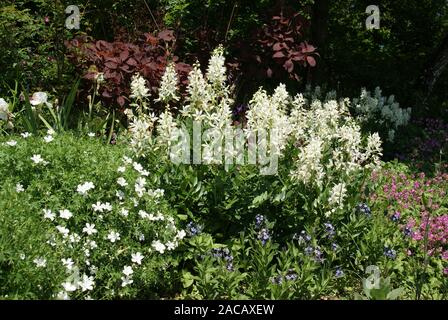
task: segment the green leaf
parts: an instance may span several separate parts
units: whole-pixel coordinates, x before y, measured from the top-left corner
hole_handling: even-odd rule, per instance
[[[403,292],[404,288],[399,288],[395,289],[391,291],[387,294],[387,299],[390,300],[396,300],[402,292]]]

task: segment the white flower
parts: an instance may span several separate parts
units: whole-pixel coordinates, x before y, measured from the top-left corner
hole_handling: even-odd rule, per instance
[[[52,135],[48,135],[44,137],[44,141],[47,143],[52,142],[54,139]]]
[[[144,186],[139,184],[135,184],[135,191],[139,197],[142,197],[145,191],[145,187]]]
[[[16,185],[16,192],[19,193],[25,191],[25,190],[22,184],[18,183]]]
[[[131,276],[133,274],[133,270],[131,266],[125,266],[123,269],[123,274],[127,277]]]
[[[82,292],[87,291],[93,290],[93,289],[94,283],[95,285],[94,279],[92,276],[88,276],[84,274],[83,273],[82,279],[78,284],[82,291]]]
[[[5,143],[5,144],[9,146],[13,147],[17,145],[17,141],[13,140],[11,140]]]
[[[176,92],[177,90],[177,84],[178,80],[177,78],[177,74],[175,70],[175,64],[171,63],[167,65],[167,66],[164,74],[161,81],[159,91],[159,98],[155,101],[161,101],[167,103],[173,100],[178,101],[179,97]]]
[[[48,96],[47,93],[43,92],[35,92],[30,99],[30,104],[34,106],[45,104],[50,107],[51,107],[51,104],[46,100],[48,100]]]
[[[159,198],[163,197],[165,191],[162,189],[158,189],[154,190],[150,189],[149,191],[148,189],[148,195],[149,195],[155,198]]]
[[[139,171],[139,173],[143,171],[143,169],[142,165],[136,162],[133,162],[133,167],[138,173]]]
[[[48,163],[49,162],[47,162],[43,159],[41,155],[37,154],[38,155],[33,155],[33,157],[31,157],[31,160],[36,164],[43,163],[44,165]]]
[[[158,240],[152,242],[152,247],[157,251],[162,254],[165,252],[166,246]]]
[[[109,211],[109,213],[113,209],[111,204],[109,202],[103,203],[102,203],[98,201],[96,204],[92,204],[92,207],[95,212],[100,212]]]
[[[148,218],[150,217],[147,212],[146,212],[142,210],[141,209],[138,213],[139,216],[143,219]]]
[[[136,264],[141,265],[141,262],[144,257],[140,252],[135,253],[131,254],[131,261],[134,263],[138,263]]]
[[[179,230],[176,235],[176,239],[182,240],[186,235],[186,232],[183,230]]]
[[[65,238],[67,237],[69,233],[69,229],[66,228],[62,226],[56,226],[56,228],[63,236]]]
[[[91,132],[89,132],[88,135],[90,137],[95,137],[95,133]]]
[[[66,292],[73,292],[77,290],[77,285],[74,283],[68,281],[63,283],[62,282],[62,286]]]
[[[122,208],[120,212],[120,214],[124,217],[128,217],[129,214],[129,210],[128,210],[124,208]]]
[[[117,196],[119,200],[123,200],[125,197],[125,193],[123,191],[119,190],[116,191],[116,196]]]
[[[94,249],[98,247],[96,241],[92,240],[88,240],[87,242],[86,240],[86,245],[90,246],[91,249]]]
[[[31,136],[33,134],[26,132],[25,133],[21,133],[21,135],[23,138],[27,138]]]
[[[125,286],[129,285],[133,283],[133,280],[131,278],[127,277],[123,277],[121,278],[122,282],[122,287],[127,287]]]
[[[95,228],[95,224],[91,224],[87,223],[86,224],[82,231],[88,235],[91,235],[98,232],[97,231]]]
[[[91,265],[93,266],[89,266],[91,267],[89,268],[92,274],[96,274],[98,268],[94,265]]]
[[[49,220],[54,221],[55,217],[55,214],[49,209],[43,209],[44,214],[44,218]]]
[[[176,247],[176,243],[174,242],[168,241],[166,244],[167,251],[168,250],[170,251],[175,249]]]
[[[9,106],[7,102],[2,98],[0,98],[0,120],[8,120],[9,116]]]
[[[74,233],[70,235],[69,240],[72,243],[77,243],[79,242],[81,238],[80,237],[77,233]]]
[[[103,204],[102,207],[104,211],[109,211],[109,212],[113,210],[111,209],[113,209],[111,204],[108,202],[107,202]]]
[[[330,193],[329,202],[329,204],[333,206],[342,207],[345,199],[346,193],[347,192],[345,183],[340,183],[335,185],[332,189]]]
[[[92,207],[95,212],[102,212],[104,211],[102,203],[98,201],[96,204],[92,204]]]
[[[56,299],[59,300],[70,300],[70,298],[67,292],[65,291],[61,291],[57,294]]]
[[[33,260],[33,261],[36,265],[38,267],[46,267],[47,260],[45,258],[39,257]]]
[[[51,235],[49,240],[46,241],[46,243],[53,247],[57,245],[54,233],[53,235]]]
[[[165,217],[160,213],[159,213],[155,216],[152,214],[149,215],[148,218],[150,221],[161,221],[165,220]]]
[[[108,239],[113,243],[114,243],[119,240],[120,240],[120,234],[118,232],[114,231],[110,231],[107,237],[107,239]]]
[[[150,96],[149,90],[146,86],[146,81],[141,75],[137,74],[132,77],[131,86],[131,93],[130,97],[133,98],[139,99],[143,99],[149,96]]]
[[[128,184],[124,178],[122,177],[121,177],[117,179],[117,183],[121,186],[124,187],[128,185]]]
[[[64,259],[61,259],[62,264],[66,267],[68,271],[71,271],[72,270],[74,265],[74,261],[70,258],[66,259],[62,258]]]
[[[61,210],[60,209],[59,214],[60,218],[66,219],[66,220],[70,219],[73,215],[69,210],[65,209]]]
[[[219,47],[214,50],[212,55],[209,61],[207,72],[207,78],[214,86],[219,88],[225,83],[226,79],[226,74],[225,59],[223,53],[223,47]]]
[[[81,184],[77,186],[77,192],[82,195],[87,195],[88,191],[89,191],[95,187],[93,183],[91,182],[86,182],[83,184]]]
[[[140,233],[139,237],[139,241],[144,241],[145,239],[145,235],[142,233]]]
[[[127,167],[121,166],[117,169],[118,172],[123,173],[125,172],[126,168]]]

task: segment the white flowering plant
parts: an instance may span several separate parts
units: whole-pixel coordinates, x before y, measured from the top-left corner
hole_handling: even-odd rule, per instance
[[[158,117],[152,114],[150,109],[145,113],[141,111],[149,106],[137,108],[137,115],[131,114],[130,141],[137,156],[152,158],[155,149],[164,151],[165,155],[156,166],[170,168],[170,178],[160,181],[169,185],[167,196],[174,202],[192,201],[205,216],[217,210],[229,220],[223,225],[234,222],[243,223],[257,211],[268,206],[275,208],[279,219],[284,219],[293,226],[305,216],[316,213],[325,218],[354,209],[360,195],[353,190],[359,190],[371,172],[381,166],[382,142],[377,132],[365,133],[356,119],[350,113],[350,99],[336,100],[335,94],[329,94],[325,100],[319,100],[316,95],[310,99],[301,94],[292,97],[281,83],[271,95],[261,87],[250,100],[244,126],[234,126],[230,109],[232,102],[232,89],[227,83],[224,53],[220,46],[212,54],[205,75],[196,64],[190,73],[186,99],[181,102],[180,115],[176,117],[170,107],[170,103],[178,100],[177,79],[173,68],[167,67],[157,101],[163,101],[167,107]],[[199,143],[195,140],[195,130],[204,132]],[[230,131],[238,133],[231,138],[230,145],[226,135]],[[194,218],[187,208],[179,208],[186,214]],[[242,149],[237,150],[237,144],[243,145]],[[202,126],[198,129],[194,126],[198,123]],[[195,154],[195,145],[200,151]]]
[[[82,299],[127,298],[140,297],[155,298],[173,283],[168,280],[176,273],[171,268],[177,264],[174,252],[185,236],[185,232],[177,227],[177,216],[164,199],[164,190],[158,188],[152,175],[138,163],[125,156],[127,150],[119,146],[107,147],[94,139],[76,137],[60,134],[50,143],[46,143],[38,137],[21,138],[13,145],[0,143],[0,167],[4,180],[0,188],[1,201],[0,234],[9,234],[8,230],[15,230],[10,237],[0,237],[0,265],[7,265],[7,274],[5,268],[0,268],[4,280],[1,285],[2,293],[18,297],[57,299]]]

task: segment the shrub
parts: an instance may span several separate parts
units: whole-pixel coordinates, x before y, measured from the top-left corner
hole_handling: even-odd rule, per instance
[[[95,41],[86,37],[73,40],[67,44],[71,51],[73,60],[83,74],[84,78],[91,80],[97,80],[99,76],[106,82],[101,85],[100,90],[101,97],[106,104],[111,103],[123,108],[127,101],[131,91],[130,84],[132,76],[137,73],[141,74],[148,82],[150,92],[155,93],[164,71],[170,59],[176,63],[175,67],[180,76],[182,83],[185,83],[185,75],[190,69],[187,64],[179,62],[179,58],[172,55],[172,47],[175,40],[173,31],[169,30],[165,30],[160,32],[155,36],[149,33],[145,33],[145,38],[137,43],[128,43],[120,41],[110,42],[102,40]]]

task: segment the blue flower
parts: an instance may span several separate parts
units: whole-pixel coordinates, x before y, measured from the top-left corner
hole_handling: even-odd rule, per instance
[[[323,254],[319,248],[317,247],[314,251],[315,258],[316,262],[318,262],[322,263],[324,261],[323,256]]]
[[[391,217],[391,220],[394,222],[398,222],[400,218],[400,214],[399,212],[395,212]]]
[[[294,240],[298,240],[299,244],[303,244],[303,243],[311,241],[311,236],[307,234],[303,229],[300,234],[300,235],[296,233],[293,237]]]
[[[283,277],[281,275],[277,275],[279,276],[273,277],[271,281],[275,284],[280,284],[278,285],[282,284],[283,280]]]
[[[393,260],[396,258],[396,251],[390,248],[388,248],[387,245],[384,249],[384,255],[390,259]]]
[[[257,229],[261,228],[266,220],[266,217],[262,215],[258,214],[255,217],[255,226]]]
[[[229,261],[233,261],[233,256],[231,255],[226,255],[225,257],[224,255],[224,260]]]
[[[371,211],[367,204],[363,203],[359,204],[358,203],[357,210],[360,212],[364,214],[369,217],[371,216]]]
[[[187,224],[186,229],[187,233],[190,237],[198,235],[202,232],[202,226],[196,224],[192,221],[191,221]]]
[[[404,235],[408,237],[412,236],[412,230],[411,228],[407,226],[403,231]]]
[[[337,267],[336,268],[335,273],[335,277],[338,278],[343,277],[344,275],[344,273],[340,266],[339,266]]]
[[[234,267],[232,262],[229,262],[226,267],[227,270],[230,271],[234,271]]]
[[[334,236],[335,232],[335,229],[333,225],[329,223],[324,223],[324,224],[326,231],[327,234],[330,238]]]
[[[338,244],[334,243],[333,242],[331,246],[333,251],[337,251],[339,248]]]
[[[304,249],[306,250],[304,250],[306,255],[311,255],[314,251],[313,247],[309,246]]]
[[[270,237],[269,230],[265,228],[261,229],[258,235],[258,239],[261,240],[262,244],[263,245],[264,245],[269,241]]]
[[[289,269],[287,275],[286,273],[285,279],[289,281],[295,281],[297,278],[298,277],[297,274],[296,274],[294,269]]]

